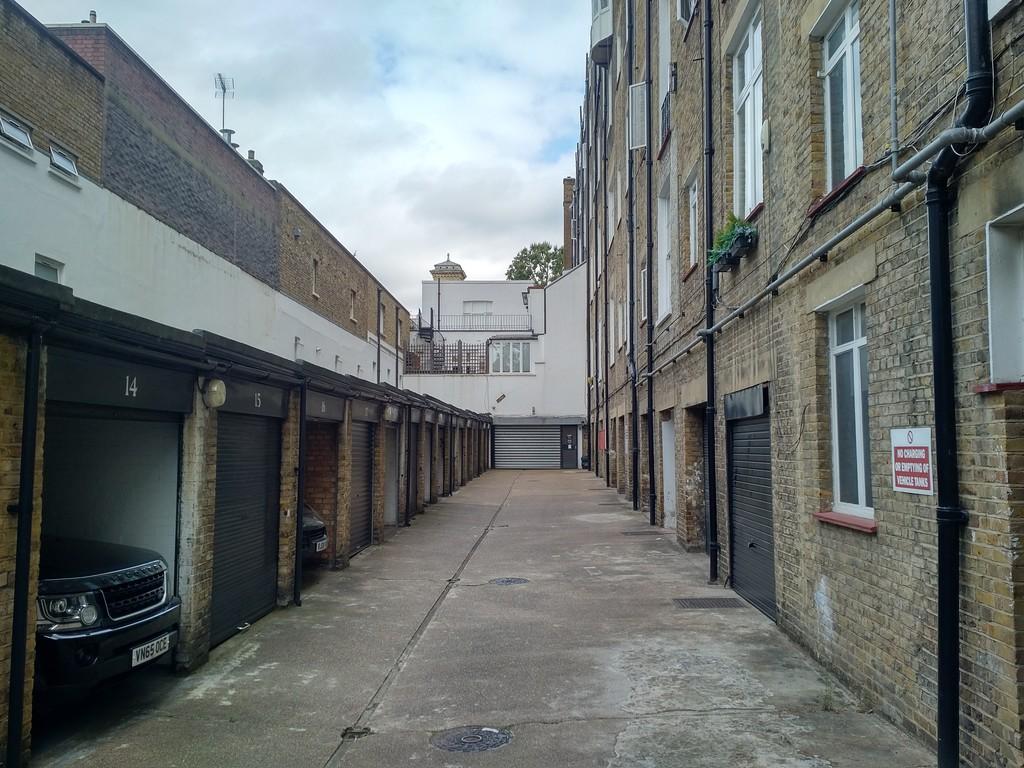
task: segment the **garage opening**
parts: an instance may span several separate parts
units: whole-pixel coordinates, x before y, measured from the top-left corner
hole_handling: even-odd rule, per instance
[[[304,565],[330,564],[333,568],[342,553],[338,552],[339,510],[339,464],[340,460],[339,435],[344,418],[346,405],[343,399],[311,390],[307,393],[306,424],[306,454],[302,539],[301,543]]]
[[[389,526],[397,526],[398,520],[400,470],[399,439],[398,427],[388,426],[385,429],[385,445],[384,514],[384,525]]]
[[[420,457],[420,436],[421,424],[416,422],[409,422],[408,429],[407,490],[407,517],[411,520],[419,511],[424,497],[421,494],[421,483],[419,471]]]
[[[493,426],[494,454],[494,466],[498,469],[560,469],[562,465],[562,433],[560,425],[520,425],[502,424]],[[569,449],[575,456],[575,441]]]
[[[179,605],[177,591],[178,506],[182,423],[191,408],[195,375],[61,348],[50,348],[48,358],[39,578],[40,608],[36,630],[35,682],[38,691],[60,686],[88,687],[152,661],[169,664],[178,637]]]

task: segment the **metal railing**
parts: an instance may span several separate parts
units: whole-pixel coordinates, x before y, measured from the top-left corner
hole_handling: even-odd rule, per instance
[[[451,315],[441,315],[438,319],[437,330],[446,331],[532,331],[532,317],[528,314],[492,314],[488,315],[464,314],[455,314]]]
[[[661,139],[658,146],[663,146],[671,130],[671,110],[670,105],[671,95],[671,91],[666,93],[661,105]]]
[[[414,339],[406,351],[405,374],[429,374],[433,375],[474,374],[480,375],[488,373],[487,343],[465,343],[461,341],[451,342],[436,341],[432,343]]]

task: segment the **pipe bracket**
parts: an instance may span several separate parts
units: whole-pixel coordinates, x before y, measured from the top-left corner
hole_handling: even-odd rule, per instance
[[[968,514],[962,507],[956,506],[946,506],[940,505],[936,507],[936,521],[939,526],[950,525],[954,525],[960,526],[968,524]]]

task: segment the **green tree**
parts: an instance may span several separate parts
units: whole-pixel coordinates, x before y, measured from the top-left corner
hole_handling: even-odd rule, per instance
[[[513,280],[531,280],[535,285],[544,286],[562,274],[564,264],[562,246],[554,247],[547,241],[539,243],[534,243],[523,249],[515,256],[506,272],[506,279]]]

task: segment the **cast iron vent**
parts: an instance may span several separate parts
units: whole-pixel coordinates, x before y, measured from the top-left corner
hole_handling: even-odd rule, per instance
[[[502,577],[493,579],[488,582],[489,584],[502,586],[515,585],[519,585],[529,583],[529,579],[518,577]]]
[[[433,735],[430,740],[431,744],[437,748],[452,752],[472,753],[496,749],[508,744],[512,738],[512,734],[509,730],[480,726],[467,726],[444,731]]]
[[[680,608],[689,610],[712,609],[722,609],[741,608],[746,604],[738,598],[726,598],[712,597],[700,598],[694,597],[692,598],[676,598],[672,601]]]
[[[667,532],[659,529],[646,529],[642,530],[622,531],[621,533],[628,536],[635,535],[667,535]]]

